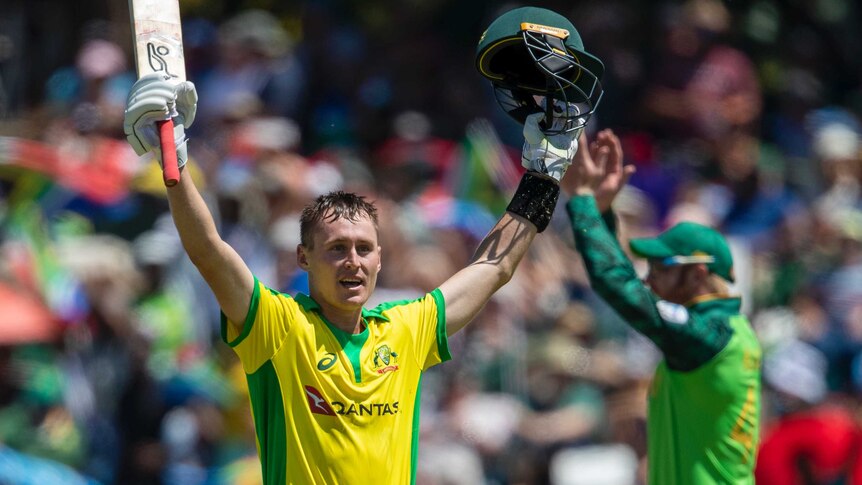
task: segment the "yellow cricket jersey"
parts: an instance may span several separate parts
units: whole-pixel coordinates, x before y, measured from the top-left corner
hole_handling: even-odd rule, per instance
[[[325,320],[318,304],[306,295],[291,296],[271,290],[256,280],[248,314],[241,333],[222,316],[222,338],[238,355],[246,372],[259,452],[265,485],[300,484],[349,484],[402,485],[414,483],[418,437],[420,382],[422,371],[449,358],[443,297],[438,289],[416,300],[387,303],[361,313],[367,326],[361,334],[347,334]]]

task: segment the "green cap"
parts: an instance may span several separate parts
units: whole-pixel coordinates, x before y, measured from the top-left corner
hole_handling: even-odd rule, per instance
[[[682,222],[672,227],[654,238],[632,239],[629,244],[632,251],[635,255],[645,258],[662,260],[666,265],[681,264],[704,263],[711,272],[729,281],[734,282],[733,260],[729,246],[725,238],[716,230],[703,225],[691,222]]]
[[[528,30],[548,34],[561,39],[568,53],[574,57],[580,65],[589,70],[594,77],[600,79],[605,68],[599,59],[585,51],[582,39],[573,25],[568,19],[557,13],[543,8],[531,7],[522,7],[508,11],[493,21],[482,35],[477,48],[476,65],[481,74],[492,81],[502,81],[507,64],[494,60],[505,57],[513,57],[517,59],[527,56],[521,35],[521,31]],[[538,78],[538,82],[535,86],[528,82],[518,87],[540,91],[546,89],[543,78]],[[580,76],[578,71],[573,71],[573,82],[586,81],[585,76]],[[587,84],[584,88],[588,93],[590,88]]]

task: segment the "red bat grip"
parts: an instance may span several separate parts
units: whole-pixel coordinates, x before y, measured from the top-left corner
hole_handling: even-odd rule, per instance
[[[164,182],[167,187],[174,187],[179,181],[179,173],[174,134],[174,126],[172,120],[156,121],[159,132],[163,166],[163,176]]]

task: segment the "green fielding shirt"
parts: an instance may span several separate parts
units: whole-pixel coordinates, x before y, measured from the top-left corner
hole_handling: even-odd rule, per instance
[[[741,313],[739,298],[718,297],[708,298],[686,307],[662,301],[640,280],[609,227],[611,221],[603,220],[592,197],[574,197],[567,205],[574,231],[576,246],[583,256],[593,289],[617,311],[631,326],[651,339],[661,350],[664,358],[657,368],[650,391],[648,411],[648,437],[649,485],[709,485],[713,484],[754,485],[753,471],[759,439],[761,348],[747,320]]]

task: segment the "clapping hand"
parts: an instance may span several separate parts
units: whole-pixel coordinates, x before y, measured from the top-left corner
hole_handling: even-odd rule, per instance
[[[634,165],[623,165],[623,151],[619,137],[611,129],[605,129],[597,133],[593,142],[588,142],[585,134],[581,133],[580,146],[568,175],[563,181],[563,189],[574,195],[593,195],[600,211],[604,212],[610,209],[614,199],[628,181],[631,176],[636,170]]]

